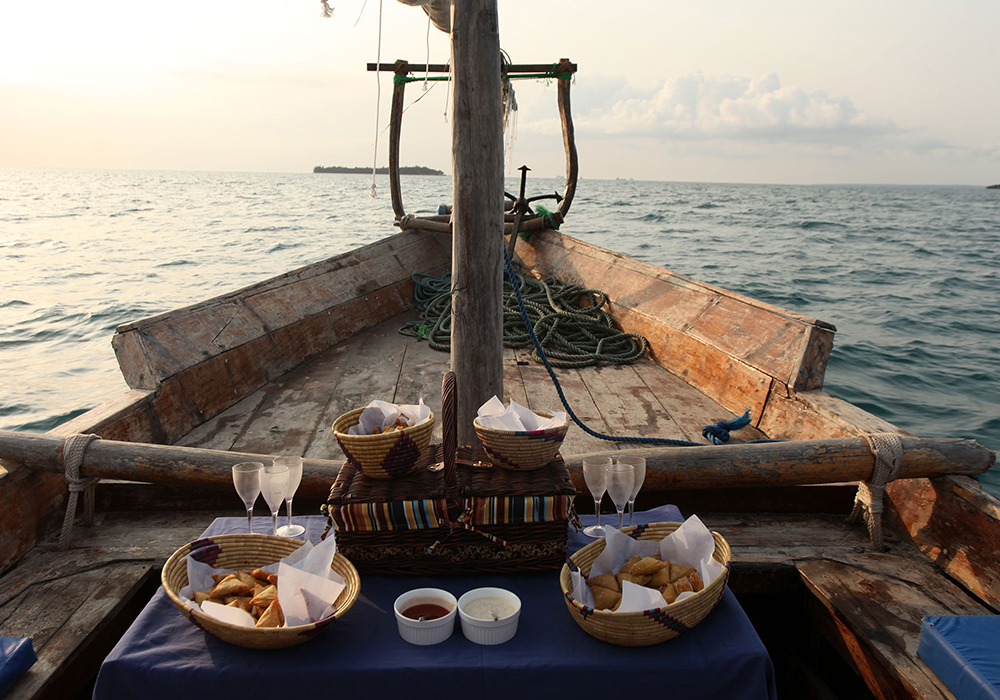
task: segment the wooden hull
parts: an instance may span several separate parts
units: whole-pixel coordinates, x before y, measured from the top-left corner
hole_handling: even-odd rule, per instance
[[[823,377],[835,330],[831,325],[720,289],[545,229],[517,247],[518,256],[531,271],[607,292],[612,314],[622,328],[649,338],[651,362],[627,368],[561,372],[566,393],[584,419],[615,435],[630,431],[700,441],[700,425],[751,409],[753,424],[744,440],[767,436],[796,442],[718,447],[645,449],[651,467],[639,505],[673,501],[725,533],[735,551],[731,584],[780,657],[787,683],[819,683],[797,658],[816,632],[855,669],[873,697],[949,697],[914,653],[920,614],[985,613],[1000,603],[1000,568],[993,553],[1000,538],[1000,504],[969,477],[991,467],[996,456],[968,440],[920,440],[823,391]],[[338,414],[375,398],[423,396],[434,409],[447,356],[398,338],[396,320],[414,311],[412,272],[442,274],[450,267],[451,240],[446,233],[405,231],[388,239],[217,298],[119,327],[112,342],[130,391],[48,432],[44,443],[0,434],[0,456],[8,472],[0,477],[1,514],[0,570],[8,569],[45,536],[46,526],[60,521],[66,486],[58,473],[62,439],[73,433],[96,433],[104,439],[89,454],[82,473],[141,482],[102,485],[100,498],[111,524],[116,509],[227,508],[235,514],[228,469],[230,460],[294,452],[308,458],[301,498],[320,502],[342,458],[328,428]],[[852,503],[851,481],[869,478],[874,462],[861,436],[869,432],[898,432],[907,450],[903,478],[888,487],[887,512],[892,554],[873,553],[864,530],[842,522]],[[558,401],[544,371],[519,351],[506,351],[504,373],[506,395],[535,408],[555,409]],[[627,448],[576,432],[562,449],[583,493],[578,464],[582,454]],[[804,611],[811,623],[779,631],[771,614],[777,604],[785,616]],[[101,541],[99,559],[123,556],[98,533],[85,535]],[[133,512],[135,522],[145,522],[149,512]],[[135,578],[129,592],[146,584]]]

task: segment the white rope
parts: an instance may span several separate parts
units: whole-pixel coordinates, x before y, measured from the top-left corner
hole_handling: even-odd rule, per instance
[[[375,72],[377,85],[377,98],[375,128],[375,138],[373,158],[372,179],[370,190],[370,198],[377,198],[376,179],[378,142],[379,138],[379,127],[380,115],[379,113],[381,100],[380,96],[381,92],[381,81],[380,77],[381,71],[377,69]],[[382,18],[383,2],[380,0],[379,5],[377,52],[376,66],[381,65],[381,50]]]
[[[903,455],[901,442],[898,435],[891,433],[871,433],[864,436],[875,459],[872,477],[869,481],[860,483],[849,522],[856,522],[864,513],[873,547],[878,551],[886,551],[882,527],[883,498],[886,484],[894,480],[898,475]]]
[[[429,87],[430,44],[429,40],[431,25],[432,25],[430,15],[429,13],[428,18],[426,34],[426,47],[425,70],[425,75],[422,87],[422,92],[428,91]]]
[[[62,456],[66,480],[68,484],[68,501],[59,543],[59,549],[64,550],[68,548],[71,537],[74,520],[76,512],[79,492],[84,491],[84,526],[92,526],[94,519],[94,506],[96,478],[81,478],[79,472],[88,445],[95,439],[99,439],[99,435],[89,434],[73,434],[66,439],[63,446]]]

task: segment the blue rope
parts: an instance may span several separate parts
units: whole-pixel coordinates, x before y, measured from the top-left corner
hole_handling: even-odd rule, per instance
[[[702,430],[702,435],[711,440],[711,442],[717,445],[722,445],[729,441],[730,435],[730,431],[738,430],[750,424],[750,410],[748,407],[742,416],[726,421],[719,421],[709,426],[704,426]]]
[[[588,434],[600,439],[614,442],[635,443],[647,443],[674,446],[701,446],[704,444],[689,441],[663,438],[652,438],[629,436],[619,437],[611,436],[597,432],[586,425],[579,419],[568,403],[560,383],[544,352],[535,334],[522,298],[510,258],[503,240],[501,237],[501,245],[504,255],[506,272],[511,281],[522,317],[536,350],[553,382],[562,403],[568,414],[577,425]],[[744,417],[749,421],[749,408]]]

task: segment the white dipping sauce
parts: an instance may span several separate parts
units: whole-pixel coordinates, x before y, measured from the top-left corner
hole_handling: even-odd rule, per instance
[[[501,619],[511,615],[515,612],[515,607],[513,603],[508,600],[497,597],[483,597],[474,599],[464,606],[464,612],[470,617],[483,620],[488,620]]]

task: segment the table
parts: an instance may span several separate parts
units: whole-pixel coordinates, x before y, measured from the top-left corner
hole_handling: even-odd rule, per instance
[[[556,571],[533,574],[414,577],[362,576],[360,596],[350,611],[322,634],[300,646],[279,650],[250,650],[228,644],[198,629],[179,613],[160,588],[101,666],[94,693],[95,700],[178,700],[253,698],[273,700],[319,692],[345,698],[385,697],[402,691],[439,700],[502,699],[514,697],[563,697],[571,693],[596,700],[619,695],[627,683],[640,695],[650,692],[693,700],[699,698],[776,699],[772,664],[760,639],[732,593],[727,590],[716,609],[691,631],[653,647],[622,648],[596,640],[581,630],[565,608]],[[392,606],[396,596],[415,587],[443,587],[458,597],[470,589],[487,585],[508,588],[523,600],[517,635],[507,644],[481,647],[465,639],[458,620],[452,637],[442,644],[426,647],[411,646],[399,637]],[[681,513],[671,505],[636,514],[636,522],[678,521]],[[206,536],[245,531],[245,518],[219,518],[205,531]],[[325,520],[317,515],[294,519],[308,528],[305,536],[317,542]],[[570,553],[593,540],[570,529]],[[259,518],[254,531],[269,532],[269,519]]]

